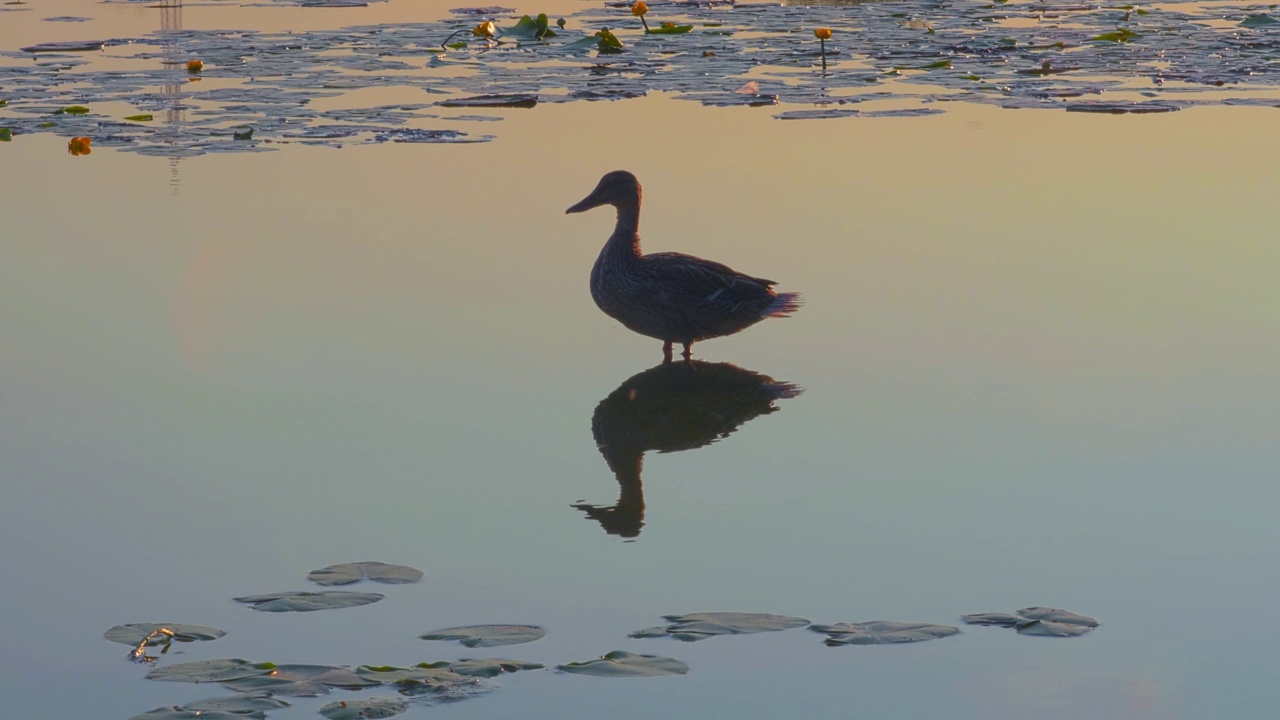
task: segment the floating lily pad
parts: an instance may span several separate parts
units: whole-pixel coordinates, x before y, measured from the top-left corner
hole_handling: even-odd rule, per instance
[[[188,703],[182,706],[185,710],[193,710],[203,712],[210,712],[214,711],[235,713],[242,716],[253,716],[265,713],[270,710],[290,707],[290,703],[270,696],[266,694],[244,693],[238,693],[231,696],[214,698]]]
[[[308,612],[321,610],[354,607],[370,604],[382,600],[384,596],[377,593],[362,593],[347,591],[325,591],[323,592],[286,592],[249,596],[234,598],[238,602],[251,604],[253,610],[268,612]]]
[[[319,710],[320,714],[331,720],[364,720],[393,717],[407,711],[408,707],[407,702],[394,698],[370,698],[366,699],[338,701],[322,706]]]
[[[138,623],[114,626],[104,633],[105,639],[135,647],[159,630],[168,630],[169,635],[153,637],[147,642],[148,646],[155,646],[169,641],[188,642],[216,640],[226,635],[225,631],[205,626],[174,623]]]
[[[825,642],[828,646],[890,644],[926,641],[950,636],[959,632],[958,627],[920,623],[907,623],[891,621],[871,621],[860,623],[840,623],[828,625],[814,625],[810,628],[816,632],[828,634]]]
[[[214,659],[185,662],[157,668],[147,673],[146,679],[177,682],[220,682],[236,680],[271,673],[275,666],[270,663],[253,663],[240,659]]]
[[[719,635],[731,635],[778,631],[807,626],[809,621],[802,618],[762,613],[714,612],[682,615],[664,615],[664,619],[672,621],[672,625],[651,627],[631,633],[630,638],[645,638],[669,636],[685,642],[693,642]]]
[[[514,660],[485,658],[487,659],[464,659],[448,663],[448,667],[451,671],[464,675],[483,677],[494,677],[506,673],[512,673],[524,670],[542,669],[546,666],[540,663]]]
[[[1015,615],[1000,613],[984,613],[964,615],[961,619],[968,624],[989,625],[1015,628],[1019,634],[1050,637],[1070,637],[1086,634],[1099,626],[1099,622],[1094,618],[1059,609],[1040,607],[1028,607],[1017,611]]]
[[[483,647],[492,647],[527,643],[540,639],[546,635],[542,627],[525,625],[480,625],[449,628],[430,632],[419,637],[425,640],[457,640],[463,645],[470,648]]]
[[[686,674],[689,670],[688,666],[679,660],[662,656],[635,654],[623,651],[613,651],[597,659],[584,662],[575,662],[557,666],[562,672],[607,677],[641,677]]]
[[[326,586],[337,586],[351,584],[365,579],[388,584],[409,584],[419,582],[423,576],[421,571],[411,567],[400,565],[392,565],[379,562],[368,561],[333,565],[310,573],[307,579],[315,583]]]
[[[456,682],[464,680],[461,674],[450,669],[450,663],[446,662],[438,663],[422,663],[408,668],[393,666],[361,666],[355,669],[356,675],[368,681],[381,684],[392,684],[410,682],[428,683],[451,682]]]
[[[331,688],[355,690],[376,686],[378,682],[361,677],[351,669],[334,666],[288,664],[276,666],[270,674],[222,682],[223,686],[239,692],[249,692],[260,691],[278,695],[298,697],[313,697],[327,694]]]
[[[212,710],[208,711],[194,710],[177,706],[157,708],[142,714],[134,716],[129,720],[243,720],[250,719],[259,720],[266,717],[265,713],[238,713],[227,711]]]
[[[537,105],[538,99],[537,95],[523,94],[490,94],[463,98],[459,98],[442,101],[438,104],[443,107],[459,108],[476,107],[511,108],[532,108]]]
[[[1266,27],[1280,25],[1280,20],[1272,16],[1265,13],[1248,15],[1240,24],[1242,27],[1253,28]]]
[[[78,42],[56,42],[42,43],[22,48],[21,52],[34,53],[73,52],[85,52],[101,50],[105,47],[105,41],[80,41]]]

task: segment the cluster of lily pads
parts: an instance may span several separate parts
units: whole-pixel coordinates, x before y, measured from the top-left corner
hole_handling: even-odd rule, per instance
[[[543,663],[495,658],[474,658],[422,663],[409,667],[366,665],[355,667],[257,662],[236,658],[206,659],[156,666],[174,643],[208,642],[226,636],[225,630],[183,623],[136,623],[113,626],[103,634],[106,639],[131,646],[130,658],[153,666],[145,678],[158,681],[218,684],[236,694],[151,710],[130,720],[231,720],[266,717],[268,711],[291,706],[280,697],[314,697],[338,690],[361,691],[385,687],[397,695],[334,701],[320,708],[320,713],[331,720],[390,717],[407,711],[412,705],[460,700],[495,689],[490,679],[505,674],[546,668]],[[764,613],[714,612],[663,616],[669,624],[630,632],[630,638],[670,637],[688,643],[719,636],[761,633],[806,627],[826,635],[827,646],[911,643],[942,638],[961,632],[957,626],[881,621],[816,625],[803,618]],[[606,677],[647,677],[687,674],[690,667],[676,658],[616,650],[590,660],[556,665],[559,672]],[[1083,634],[1098,626],[1097,620],[1062,610],[1036,607],[1019,610],[1016,615],[993,613],[963,616],[971,624],[1014,626],[1022,634],[1063,637]],[[381,600],[382,594],[329,590],[320,592],[291,592],[236,598],[258,610],[274,612],[306,612],[357,606]],[[495,624],[445,628],[418,636],[423,640],[456,641],[468,648],[498,647],[533,642],[545,636],[545,630],[539,626]],[[339,564],[311,572],[307,578],[323,586],[341,586],[364,580],[392,584],[417,583],[423,574],[412,567],[372,562]]]
[[[545,14],[516,17],[510,8],[459,8],[446,20],[291,33],[244,30],[165,30],[145,37],[43,43],[0,53],[0,123],[8,138],[39,131],[92,138],[95,145],[165,156],[272,149],[278,143],[336,145],[390,142],[483,142],[493,137],[457,129],[459,123],[502,118],[450,115],[447,107],[531,107],[541,103],[633,98],[657,91],[709,105],[810,105],[776,113],[782,119],[938,113],[946,102],[976,102],[1011,108],[1058,108],[1094,112],[1166,112],[1197,104],[1280,104],[1274,91],[1280,83],[1280,23],[1267,7],[1229,3],[1154,7],[1042,2],[939,5],[931,0],[802,6],[769,4],[656,2],[643,6],[614,1],[552,22]],[[439,97],[396,104],[321,111],[312,101],[345,95],[352,89],[392,86]],[[661,14],[678,33],[636,23],[649,12]],[[116,69],[97,69],[88,53],[112,54]],[[95,109],[106,103],[123,103],[135,109],[117,116]],[[195,58],[204,63],[200,78],[187,78],[186,63]],[[82,115],[56,114],[68,105],[91,108]],[[165,112],[162,123],[125,119]],[[444,44],[461,31],[466,40]]]

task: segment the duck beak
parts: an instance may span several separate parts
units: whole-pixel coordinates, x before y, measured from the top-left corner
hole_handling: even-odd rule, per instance
[[[595,191],[581,201],[567,209],[565,214],[578,213],[583,212],[603,205],[606,201],[599,199]]]

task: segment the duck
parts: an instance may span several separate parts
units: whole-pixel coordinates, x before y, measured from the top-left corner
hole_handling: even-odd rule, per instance
[[[683,346],[682,358],[690,360],[694,342],[735,334],[767,318],[789,316],[804,304],[799,293],[778,293],[774,288],[776,281],[744,274],[717,262],[677,252],[643,254],[638,231],[643,191],[635,175],[622,169],[605,174],[588,197],[566,209],[566,214],[579,213],[610,204],[618,214],[614,231],[603,247],[591,271],[590,288],[593,301],[605,313],[636,333],[663,341],[664,362],[671,362],[675,342]]]

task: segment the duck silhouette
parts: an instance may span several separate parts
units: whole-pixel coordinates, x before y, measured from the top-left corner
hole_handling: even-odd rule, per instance
[[[776,400],[796,397],[804,391],[795,385],[730,364],[691,360],[679,363],[664,363],[632,376],[597,404],[592,417],[592,432],[597,446],[621,488],[618,501],[611,507],[581,503],[572,506],[598,522],[608,534],[629,538],[638,537],[644,525],[645,509],[642,476],[644,454],[649,451],[667,453],[703,447],[724,438],[755,417],[777,411]]]

